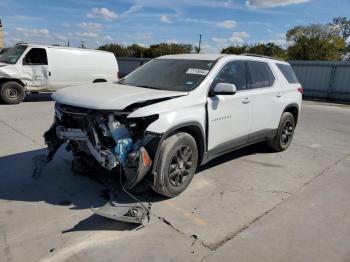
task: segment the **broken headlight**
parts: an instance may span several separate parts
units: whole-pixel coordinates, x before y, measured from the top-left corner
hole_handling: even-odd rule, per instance
[[[141,139],[144,135],[144,133],[147,128],[152,122],[156,121],[159,117],[158,113],[154,115],[147,116],[145,117],[131,118],[127,118],[128,124],[130,130],[131,136],[135,139]]]

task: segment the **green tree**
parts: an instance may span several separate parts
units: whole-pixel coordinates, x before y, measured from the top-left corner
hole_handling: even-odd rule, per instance
[[[139,58],[143,58],[146,52],[147,52],[147,48],[141,46],[136,44],[131,44],[133,45],[128,46],[127,49],[130,53],[130,56],[133,57]]]
[[[232,45],[232,46],[227,47],[221,50],[221,53],[224,54],[233,54],[238,55],[244,53],[248,53],[249,46],[247,45],[240,46],[236,45]]]
[[[230,46],[226,48],[222,49],[221,53],[226,54],[235,54],[237,55],[245,53],[255,54],[260,55],[269,56],[277,58],[284,59],[286,58],[286,51],[281,47],[273,43],[269,43],[265,44],[261,44],[249,45],[237,46],[239,45]]]
[[[99,50],[108,51],[114,53],[115,56],[118,57],[132,57],[132,50],[131,50],[124,46],[119,44],[106,44],[108,45],[104,45],[97,48]]]
[[[344,49],[344,50],[346,53],[350,53],[350,42]]]
[[[287,51],[288,56],[290,60],[336,60],[340,59],[340,55],[345,46],[345,41],[328,25],[314,24],[304,26],[297,26],[287,31],[287,40],[290,44]]]
[[[265,44],[259,44],[250,46],[248,50],[248,53],[256,54],[273,57],[281,59],[286,59],[286,51],[281,47],[273,43],[269,43]]]
[[[345,17],[338,17],[333,19],[332,23],[329,24],[330,28],[337,34],[345,41],[349,38],[350,34],[350,20],[349,20]]]
[[[350,61],[350,42],[344,49],[343,51],[342,58],[343,60]]]
[[[191,53],[193,49],[192,45],[188,44],[181,44],[169,43],[171,44],[165,43],[161,43],[159,44],[151,45],[146,52],[146,57],[152,58],[161,56],[165,55],[174,54]]]
[[[174,54],[191,53],[193,49],[191,44],[187,44],[161,43],[159,44],[151,45],[150,47],[146,48],[136,44],[133,44],[129,46],[125,46],[118,44],[109,44],[101,46],[96,49],[100,50],[109,51],[115,54],[116,57],[135,57],[139,58],[142,57],[149,58],[153,58],[164,55]]]

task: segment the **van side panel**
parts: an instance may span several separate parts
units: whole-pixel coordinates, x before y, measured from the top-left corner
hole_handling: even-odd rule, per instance
[[[92,83],[96,79],[104,79],[107,81],[116,81],[117,79],[118,67],[116,59],[112,53],[89,50],[84,50],[56,48],[50,48],[47,48],[49,68],[49,89],[54,90],[70,86]]]

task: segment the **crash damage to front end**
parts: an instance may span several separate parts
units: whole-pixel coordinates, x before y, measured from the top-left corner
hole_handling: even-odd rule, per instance
[[[159,140],[156,134],[144,132],[148,125],[158,119],[158,115],[154,115],[138,118],[128,118],[129,110],[100,110],[78,107],[56,103],[55,108],[55,115],[54,122],[48,131],[44,133],[45,143],[47,144],[49,152],[47,158],[49,162],[61,145],[65,143],[68,150],[72,152],[75,161],[97,166],[106,171],[123,174],[122,188],[128,190],[134,188],[149,172],[152,166],[152,163]],[[116,203],[109,202],[105,207],[92,210],[97,214],[123,221],[135,223],[141,223],[145,216],[145,210],[140,210],[140,206],[126,205],[116,205]]]

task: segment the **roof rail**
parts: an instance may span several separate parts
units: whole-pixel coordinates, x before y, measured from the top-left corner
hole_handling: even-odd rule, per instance
[[[15,44],[16,46],[21,45],[28,45],[28,43],[21,41]]]
[[[247,56],[258,57],[270,59],[274,60],[281,61],[285,62],[285,60],[269,56],[267,56],[256,54],[248,53],[244,53],[240,55]]]

